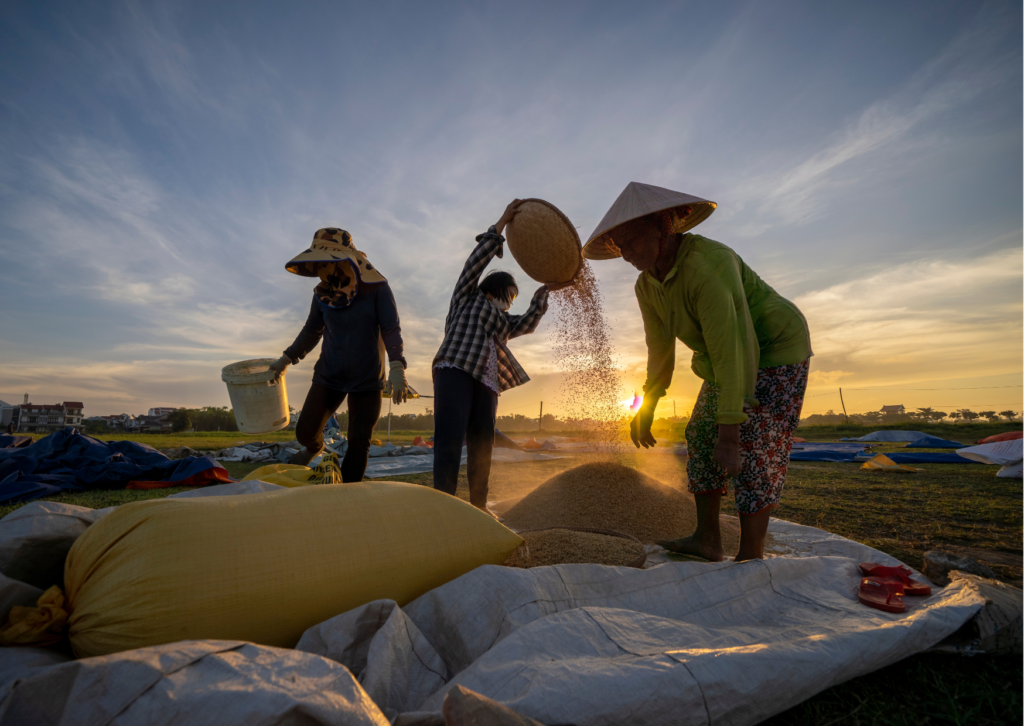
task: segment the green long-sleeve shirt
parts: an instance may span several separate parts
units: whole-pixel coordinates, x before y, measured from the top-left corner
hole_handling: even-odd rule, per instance
[[[806,320],[797,307],[770,287],[728,246],[695,234],[683,234],[675,265],[661,283],[648,271],[639,276],[635,288],[644,323],[648,353],[647,381],[644,386],[644,396],[661,398],[670,384],[675,364],[675,338],[679,339],[694,351],[691,367],[696,376],[720,386],[718,424],[745,423],[744,402],[758,405],[753,397],[758,368],[800,363],[813,355]]]

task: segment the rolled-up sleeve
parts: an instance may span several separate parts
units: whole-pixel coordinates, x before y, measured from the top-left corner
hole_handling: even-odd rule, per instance
[[[733,257],[702,270],[701,280],[695,288],[696,310],[719,392],[717,424],[742,424],[749,418],[743,411],[744,402],[757,403],[753,398],[758,370],[760,350],[740,274]]]
[[[293,343],[284,351],[285,355],[295,363],[303,359],[320,341],[323,334],[325,325],[321,309],[315,295],[312,300],[311,308],[306,322]]]
[[[405,369],[407,365],[404,355],[404,347],[397,307],[393,293],[387,283],[382,283],[377,292],[376,307],[381,335],[390,362],[400,361]]]

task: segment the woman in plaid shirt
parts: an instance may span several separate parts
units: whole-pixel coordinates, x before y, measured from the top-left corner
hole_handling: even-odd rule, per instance
[[[434,488],[452,495],[456,494],[463,439],[468,448],[468,475],[471,504],[487,512],[486,506],[498,395],[503,391],[527,383],[529,377],[505,345],[509,339],[534,332],[547,309],[549,291],[563,286],[541,286],[535,293],[525,314],[513,315],[508,312],[518,293],[518,287],[512,275],[506,272],[491,272],[481,281],[480,276],[493,257],[502,258],[504,238],[500,234],[517,212],[522,201],[517,199],[509,205],[498,222],[476,238],[477,246],[470,255],[456,284],[445,325],[445,337],[432,363],[435,403]]]

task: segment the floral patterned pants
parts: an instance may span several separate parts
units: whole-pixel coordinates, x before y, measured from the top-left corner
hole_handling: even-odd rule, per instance
[[[742,471],[734,481],[736,505],[740,514],[755,514],[767,507],[778,507],[787,473],[793,437],[798,424],[808,379],[809,361],[796,364],[764,368],[758,371],[754,396],[761,406],[744,408],[749,417],[740,427],[740,451]],[[693,494],[726,493],[729,477],[713,458],[718,438],[717,422],[719,387],[705,380],[697,399],[686,432],[689,457],[687,461],[688,489]]]

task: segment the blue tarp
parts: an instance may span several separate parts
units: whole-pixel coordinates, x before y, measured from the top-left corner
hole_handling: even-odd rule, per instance
[[[23,502],[64,491],[76,491],[94,489],[124,489],[131,481],[184,481],[216,478],[221,481],[230,480],[225,471],[211,456],[195,457],[172,460],[149,446],[129,441],[104,442],[81,434],[72,426],[41,439],[28,447],[0,450],[0,503]],[[205,471],[215,476],[200,477]]]
[[[805,442],[793,444],[790,456],[790,461],[854,462],[856,456],[867,448],[866,444],[827,442]]]
[[[918,453],[888,453],[884,454],[895,463],[904,464],[930,463],[937,464],[954,464],[977,463],[953,453],[927,452],[920,452]],[[872,457],[869,455],[858,458],[858,461],[865,461]]]
[[[32,441],[31,437],[27,436],[20,436],[5,434],[0,434],[0,449],[11,448],[16,448],[30,445]]]
[[[894,430],[883,430],[873,432],[864,436],[856,438],[844,438],[840,441],[855,441],[884,443],[901,442],[910,442],[929,436],[922,432]]]
[[[914,440],[907,444],[905,448],[948,448],[957,449],[964,448],[965,445],[958,442],[947,440],[933,436],[927,435],[922,438]]]

